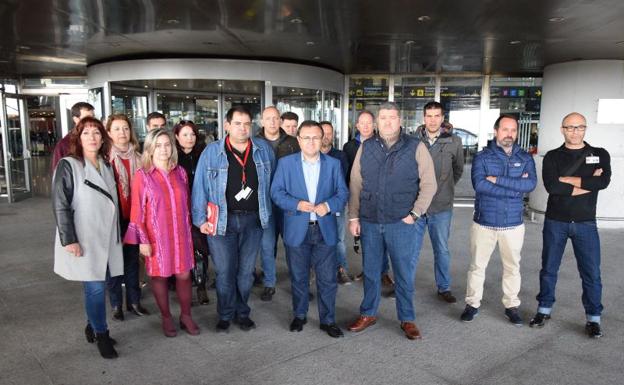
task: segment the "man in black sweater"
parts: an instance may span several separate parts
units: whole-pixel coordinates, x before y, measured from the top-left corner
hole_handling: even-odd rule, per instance
[[[549,194],[543,232],[542,268],[540,272],[540,291],[537,297],[539,303],[537,313],[530,322],[530,327],[542,327],[549,318],[555,299],[555,289],[558,272],[568,238],[571,239],[578,268],[582,282],[582,302],[585,309],[587,322],[585,328],[587,334],[593,338],[601,337],[600,317],[603,309],[601,302],[602,288],[600,270],[600,244],[596,222],[596,208],[598,191],[604,189],[609,185],[611,176],[610,157],[606,149],[593,147],[583,141],[587,126],[585,117],[578,113],[570,113],[563,119],[561,130],[566,142],[560,147],[550,151],[544,156],[542,173],[544,185]]]

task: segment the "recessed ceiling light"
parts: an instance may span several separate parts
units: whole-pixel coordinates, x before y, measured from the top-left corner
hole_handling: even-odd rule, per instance
[[[320,60],[322,58],[320,56],[316,56],[312,59],[316,60]]]
[[[421,16],[416,19],[421,22],[425,22],[431,20],[430,16],[424,15]]]
[[[146,84],[145,86],[144,84],[144,88],[148,88],[150,87]]]
[[[172,25],[176,25],[180,23],[181,22],[177,19],[170,19],[166,21],[168,25],[169,24]]]
[[[550,22],[554,22],[552,23],[561,22],[565,20],[565,18],[563,17],[552,17],[547,20]]]
[[[307,41],[305,44],[308,46],[314,46],[315,44],[315,42],[313,41]]]
[[[219,82],[218,87],[222,87],[222,84],[220,83]]]
[[[509,41],[509,44],[512,45],[517,45],[521,43],[521,41],[519,40],[513,40]]]
[[[177,83],[176,85],[174,82],[173,87],[177,87]]]
[[[295,18],[290,19],[290,23],[296,24],[300,24],[303,23],[303,19],[298,17],[293,17]]]
[[[190,99],[190,96],[186,96],[187,99]]]
[[[411,45],[415,44],[415,41],[413,40],[406,40],[404,43],[407,45]]]
[[[22,45],[21,45],[17,47],[21,50],[30,50],[31,48],[30,46]]]

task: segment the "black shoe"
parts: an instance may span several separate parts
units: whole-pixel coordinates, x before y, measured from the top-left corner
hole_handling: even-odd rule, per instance
[[[113,320],[120,321],[124,321],[124,316],[123,311],[121,307],[113,307],[112,312],[112,316]]]
[[[519,313],[518,308],[519,307],[511,307],[513,308],[509,308],[505,309],[505,315],[513,325],[519,327],[523,325],[523,321]]]
[[[303,326],[307,323],[307,318],[299,319],[301,318],[295,317],[291,323],[290,326],[290,331],[293,332],[300,332],[303,330]]]
[[[320,324],[320,329],[326,332],[330,337],[335,338],[339,338],[344,337],[344,335],[341,329],[334,323],[330,324]]]
[[[472,322],[474,318],[478,315],[479,311],[479,309],[473,307],[467,304],[463,312],[460,317],[460,319],[464,322]]]
[[[96,338],[98,350],[103,358],[110,359],[117,358],[118,354],[113,346],[113,340],[109,336],[109,332],[107,331],[104,333],[96,333]]]
[[[384,297],[392,299],[396,299],[396,294],[394,289],[392,289],[383,294]]]
[[[272,299],[272,297],[275,293],[275,288],[273,287],[264,287],[263,291],[260,297],[261,300],[266,302],[267,301],[271,301]]]
[[[344,285],[348,285],[352,283],[352,279],[351,278],[343,267],[338,268],[337,276],[337,280],[338,284]]]
[[[197,293],[198,303],[201,305],[206,305],[210,303],[207,291],[206,291],[205,287],[197,287]]]
[[[456,297],[451,294],[453,293],[449,290],[442,292],[438,292],[437,295],[439,299],[445,302],[452,304],[452,303],[456,303],[457,301]]]
[[[94,332],[90,324],[88,322],[85,328],[85,336],[88,343],[93,343],[96,341],[96,337]],[[109,337],[113,345],[117,343],[115,339]]]
[[[148,310],[146,309],[139,303],[140,304],[132,304],[128,306],[128,310],[137,316],[146,316],[150,314]]]
[[[589,337],[594,338],[599,338],[603,336],[601,329],[600,323],[596,322],[587,322],[585,326],[585,330]]]
[[[229,333],[230,321],[224,320],[219,320],[216,326],[216,332],[218,333],[223,332],[227,333],[228,331]]]
[[[241,318],[235,319],[234,323],[238,324],[239,328],[244,331],[248,331],[255,328],[256,326],[254,322],[248,317],[243,317],[245,318]]]
[[[544,326],[547,320],[551,318],[549,314],[545,314],[543,313],[537,312],[534,317],[530,320],[529,326],[533,328],[533,327],[540,328]]]
[[[253,274],[254,280],[253,285],[256,286],[262,286],[263,282],[264,272],[261,271],[259,272],[254,271]]]

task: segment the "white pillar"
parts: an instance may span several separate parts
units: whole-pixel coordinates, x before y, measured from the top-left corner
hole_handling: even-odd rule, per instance
[[[547,65],[544,70],[542,88],[543,94],[542,98],[538,144],[538,154],[535,158],[539,180],[536,190],[530,194],[530,208],[540,214],[546,210],[547,196],[541,177],[542,160],[546,152],[563,144],[563,137],[560,131],[561,122],[564,116],[571,112],[578,112],[586,116],[588,128],[584,139],[592,146],[605,148],[610,154],[612,171],[611,183],[607,189],[600,191],[597,208],[597,217],[600,228],[624,228],[624,200],[622,199],[624,190],[624,124],[601,124],[597,123],[598,99],[624,99],[624,60],[587,60]]]

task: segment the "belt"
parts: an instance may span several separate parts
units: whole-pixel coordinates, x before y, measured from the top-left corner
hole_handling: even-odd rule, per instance
[[[318,223],[318,221],[309,221],[309,226],[316,226]]]
[[[239,210],[228,210],[228,214],[241,215],[257,215],[258,213],[258,211]]]

